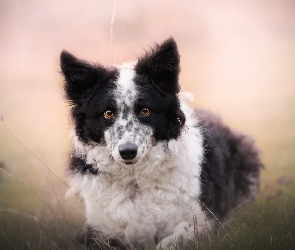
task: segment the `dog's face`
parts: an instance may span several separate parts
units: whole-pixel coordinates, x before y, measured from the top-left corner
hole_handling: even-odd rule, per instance
[[[92,64],[78,59],[64,50],[61,54],[61,67],[65,80],[64,86],[67,98],[73,107],[71,113],[75,126],[75,130],[79,140],[86,144],[98,144],[106,146],[112,159],[119,163],[127,165],[141,162],[151,147],[159,141],[167,141],[178,138],[180,131],[185,119],[180,107],[177,95],[179,91],[178,77],[179,73],[179,56],[175,42],[171,37],[161,45],[157,45],[150,51],[133,63],[128,63],[118,66],[104,67],[98,64]]]

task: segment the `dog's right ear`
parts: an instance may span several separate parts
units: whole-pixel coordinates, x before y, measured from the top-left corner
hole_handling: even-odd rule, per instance
[[[78,59],[67,51],[62,51],[60,58],[61,70],[63,75],[65,79],[64,87],[67,99],[74,105],[79,104],[83,97],[90,95],[92,91],[95,87],[108,81],[116,79],[116,70],[112,69],[108,69],[98,64],[92,64],[86,61]]]

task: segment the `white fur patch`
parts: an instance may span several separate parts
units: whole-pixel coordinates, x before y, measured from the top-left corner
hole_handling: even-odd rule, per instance
[[[135,62],[127,62],[129,63],[125,63],[118,66],[119,72],[119,76],[116,83],[121,86],[124,87],[125,90],[129,89],[130,90],[134,90],[134,82],[135,72],[134,70]]]
[[[179,92],[179,97],[180,101],[187,103],[193,102],[194,101],[194,97],[192,93],[188,92],[181,92],[180,94]]]

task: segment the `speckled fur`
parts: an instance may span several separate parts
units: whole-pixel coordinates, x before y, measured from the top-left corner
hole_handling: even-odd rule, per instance
[[[145,153],[151,145],[152,134],[152,130],[150,126],[147,126],[139,122],[134,112],[134,107],[136,99],[137,93],[136,87],[134,83],[135,71],[133,70],[134,66],[134,63],[129,63],[118,66],[119,72],[119,76],[117,80],[117,88],[114,90],[117,107],[119,107],[117,111],[118,115],[117,116],[116,121],[113,126],[106,130],[104,135],[107,147],[112,156],[116,162],[122,162],[125,164],[119,153],[118,145],[131,141],[139,147],[138,150],[137,157],[132,161],[136,162],[140,162]]]
[[[249,137],[234,132],[224,125],[219,118],[207,112],[190,108],[187,102],[191,99],[189,94],[180,94],[178,80],[179,70],[179,55],[175,41],[171,38],[156,46],[135,62],[109,67],[89,63],[78,59],[64,51],[61,56],[61,66],[65,81],[66,96],[72,105],[71,115],[74,123],[73,140],[74,146],[68,171],[70,188],[68,194],[76,193],[84,200],[88,240],[101,241],[110,240],[109,244],[118,248],[125,249],[157,246],[157,249],[174,249],[174,245],[184,245],[195,238],[199,238],[216,224],[216,219],[223,222],[234,207],[254,198],[259,188],[259,174],[262,166],[253,142]],[[129,142],[137,146],[137,157],[128,162],[121,157],[119,147]],[[107,119],[102,116],[106,110],[111,110],[115,113],[113,119]],[[146,107],[152,112],[146,116],[140,115],[140,110]]]

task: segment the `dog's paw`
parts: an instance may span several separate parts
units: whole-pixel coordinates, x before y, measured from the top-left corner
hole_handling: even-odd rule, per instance
[[[174,230],[172,234],[168,236],[159,242],[156,247],[157,250],[171,250],[178,249],[178,247],[183,247],[186,243],[194,240],[194,227],[185,222],[182,222],[177,225]]]

